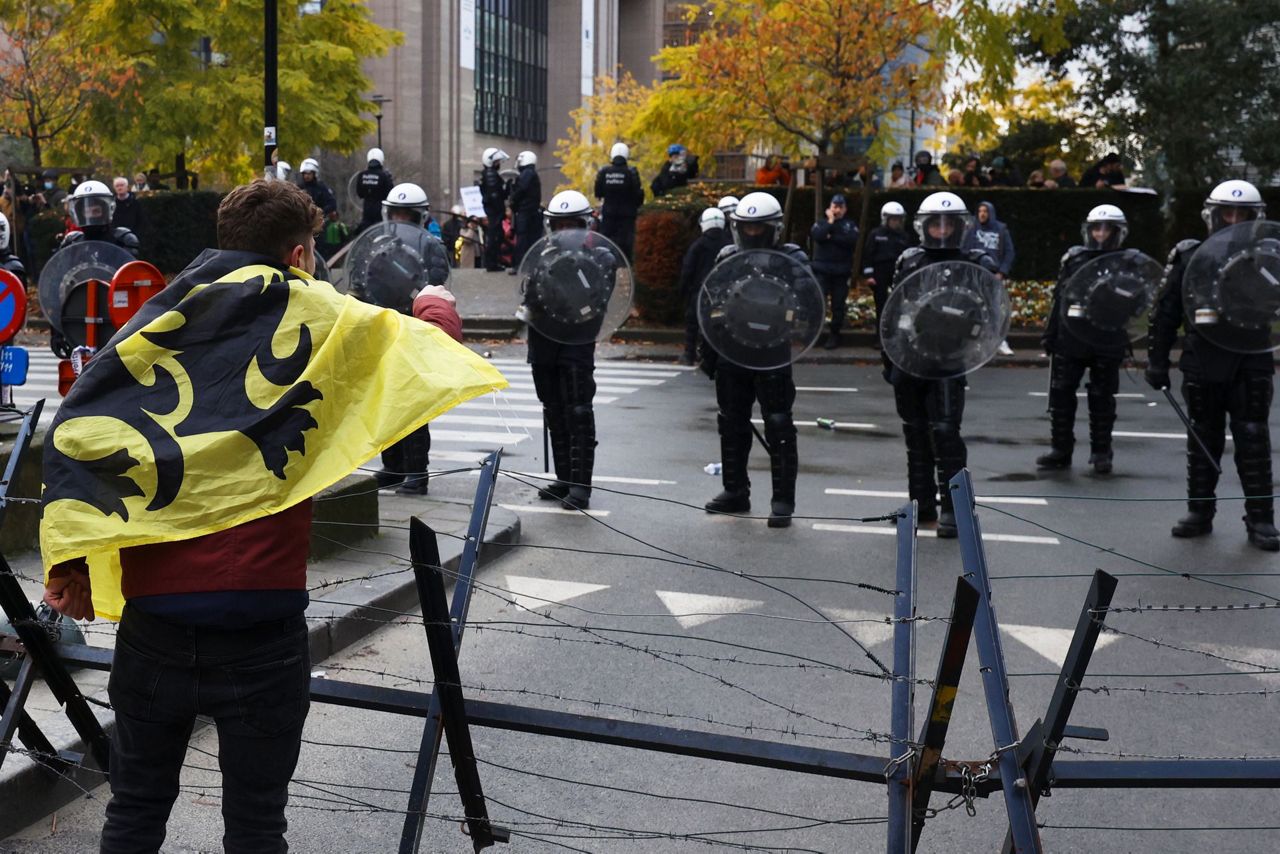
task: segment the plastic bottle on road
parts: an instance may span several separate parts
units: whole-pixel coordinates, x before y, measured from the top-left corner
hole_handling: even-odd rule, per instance
[[[722,475],[722,464],[718,462],[714,463],[708,463],[703,469],[706,474],[716,476]]]

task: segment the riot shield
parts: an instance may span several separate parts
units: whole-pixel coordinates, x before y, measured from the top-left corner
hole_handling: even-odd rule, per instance
[[[756,370],[771,370],[791,364],[815,343],[825,320],[825,296],[809,266],[792,256],[773,250],[747,250],[734,253],[716,265],[706,277],[698,297],[698,320],[703,336],[717,353],[734,364]]]
[[[1007,335],[1011,314],[1010,303],[1002,283],[989,271],[975,264],[962,261],[948,261],[925,266],[910,275],[889,293],[882,310],[880,332],[883,351],[893,363],[910,375],[924,379],[946,379],[962,376],[978,369],[992,358]]]
[[[447,251],[441,241],[419,226],[400,222],[383,222],[362,232],[349,252],[345,264],[345,287],[354,296],[372,304],[406,313],[411,312],[413,300],[421,289],[429,285],[448,285],[451,270]]]
[[[328,282],[330,281],[330,274],[326,260],[317,252],[315,255],[315,269],[313,275],[315,279]]]
[[[1245,353],[1271,352],[1280,347],[1280,223],[1264,220],[1254,220],[1225,228],[1212,235],[1199,246],[1190,259],[1183,276],[1183,299],[1188,326],[1216,345],[1230,351]]]
[[[135,259],[132,254],[115,244],[102,241],[82,241],[61,249],[52,256],[42,269],[38,284],[38,291],[42,310],[56,332],[65,335],[62,320],[64,302],[73,289],[84,292],[84,288],[77,287],[90,280],[96,280],[104,284],[103,298],[101,302],[102,316],[106,317],[108,306],[105,288],[119,268]],[[80,309],[82,319],[86,300],[81,300]]]
[[[578,229],[566,229],[547,234],[531,246],[520,265],[522,298],[530,326],[552,340],[568,344],[584,344],[609,338],[627,319],[631,309],[633,290],[631,269],[621,250],[610,240],[599,233]]]
[[[1064,284],[1059,296],[1060,321],[1069,334],[1092,346],[1124,346],[1140,337],[1150,308],[1163,274],[1163,267],[1154,259],[1134,248],[1100,255],[1083,264]]]

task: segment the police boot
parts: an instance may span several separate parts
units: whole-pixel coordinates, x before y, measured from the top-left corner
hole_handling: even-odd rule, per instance
[[[1275,527],[1272,514],[1255,511],[1244,516],[1249,543],[1260,550],[1272,552],[1280,551],[1280,534]]]
[[[1172,536],[1180,538],[1194,538],[1212,533],[1216,506],[1214,498],[1218,477],[1218,473],[1197,446],[1194,450],[1189,450],[1188,455],[1188,514],[1176,522],[1171,531]],[[1204,431],[1203,426],[1193,424],[1212,451],[1219,455],[1225,439],[1219,431],[1215,434]]]
[[[956,523],[951,495],[950,482],[952,477],[964,468],[967,460],[967,451],[960,433],[960,426],[958,422],[948,420],[932,424],[938,471],[938,480],[942,493],[941,505],[938,519],[937,536],[943,539],[957,538]]]
[[[937,485],[934,473],[935,469],[927,426],[916,424],[904,423],[903,432],[906,440],[909,498],[917,502],[917,519],[919,523],[932,523],[937,521]]]
[[[1269,427],[1265,421],[1232,422],[1231,426],[1235,445],[1235,462],[1245,496],[1245,521],[1249,544],[1264,551],[1280,551],[1280,537],[1274,524],[1272,492],[1273,488]]]
[[[374,473],[375,478],[379,489],[388,489],[402,483],[405,476],[404,439],[382,451],[381,457],[382,468]]]
[[[548,431],[553,467],[556,476],[556,480],[539,488],[537,497],[542,500],[562,502],[569,494],[569,477],[570,444],[566,417],[562,407],[544,407],[544,416]]]
[[[425,427],[409,435],[403,442],[405,446],[404,454],[406,475],[404,481],[396,490],[396,494],[411,495],[427,495],[429,490],[428,461],[429,438]]]
[[[795,503],[795,487],[798,474],[798,453],[795,427],[790,413],[770,413],[765,420],[765,432],[772,451],[771,462],[772,490],[771,512],[767,522],[768,528],[790,527]]]
[[[1074,409],[1059,405],[1051,398],[1050,414],[1051,448],[1049,453],[1039,456],[1036,460],[1037,469],[1060,470],[1071,467],[1074,445]],[[1070,391],[1071,401],[1075,402],[1074,391]],[[1061,394],[1051,390],[1051,394],[1058,398]]]
[[[842,340],[840,332],[835,329],[831,329],[826,337],[824,344],[824,349],[830,350],[835,349],[841,346]]]
[[[569,412],[569,442],[570,446],[569,465],[569,492],[563,503],[567,508],[584,510],[590,507],[591,485],[593,473],[595,450],[597,443],[593,408],[590,403],[574,405]]]
[[[1088,392],[1090,443],[1091,451],[1089,461],[1096,474],[1109,474],[1113,471],[1112,432],[1116,419],[1116,404],[1114,395],[1103,392],[1095,392],[1091,385]]]
[[[750,484],[747,472],[747,465],[753,434],[740,432],[740,425],[731,424],[723,415],[718,415],[720,434],[723,491],[704,505],[706,512],[737,514],[750,513]]]
[[[941,511],[938,516],[936,534],[939,539],[953,539],[958,537],[958,529],[949,487],[944,487],[944,492],[941,504]]]

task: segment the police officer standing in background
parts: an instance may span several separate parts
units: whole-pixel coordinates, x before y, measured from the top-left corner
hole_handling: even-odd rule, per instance
[[[1272,469],[1269,418],[1273,396],[1274,355],[1269,352],[1242,354],[1219,347],[1185,320],[1182,283],[1188,265],[1201,242],[1191,239],[1180,241],[1171,253],[1162,290],[1151,312],[1146,380],[1155,390],[1169,389],[1170,352],[1182,327],[1184,331],[1181,362],[1182,391],[1191,425],[1217,462],[1224,449],[1228,417],[1234,443],[1235,464],[1245,497],[1245,521],[1249,543],[1264,551],[1280,551],[1280,537],[1274,524]],[[1171,535],[1185,539],[1212,533],[1218,473],[1190,434],[1187,441],[1188,514],[1173,526]],[[1226,227],[1265,216],[1265,205],[1256,187],[1242,180],[1231,180],[1214,187],[1201,212],[1210,235]]]
[[[831,318],[829,332],[824,345],[827,350],[840,346],[840,333],[845,319],[854,252],[858,238],[858,229],[852,220],[847,217],[847,202],[843,194],[835,194],[825,212],[825,221],[816,222],[811,229],[811,237],[814,241],[813,270],[825,294],[831,301]]]
[[[541,202],[541,185],[536,166],[538,158],[534,152],[527,150],[521,152],[517,157],[518,174],[513,183],[509,196],[514,218],[516,246],[509,274],[515,275],[527,251],[542,235],[543,226],[540,214]]]
[[[371,148],[367,154],[367,167],[358,174],[356,185],[357,196],[362,200],[362,218],[356,233],[382,221],[382,202],[386,199],[394,185],[392,174],[384,168],[385,155],[380,148]]]
[[[707,275],[714,266],[721,250],[732,242],[732,238],[728,232],[725,214],[718,208],[707,208],[701,213],[699,221],[701,234],[691,245],[684,257],[680,280],[681,295],[685,311],[685,348],[679,363],[690,366],[695,363],[700,332],[697,314],[698,294]]]
[[[484,269],[488,272],[498,272],[502,270],[500,252],[503,239],[503,223],[509,188],[500,173],[501,166],[508,158],[507,152],[491,146],[482,153],[482,173],[476,184],[481,188],[482,203],[485,211],[487,222],[484,235]]]
[[[619,141],[610,149],[611,163],[598,171],[593,194],[602,201],[600,216],[600,233],[617,244],[629,261],[633,259],[637,211],[644,201],[644,192],[641,180],[636,168],[627,164],[630,155],[629,146]]]
[[[888,202],[881,207],[880,218],[881,224],[870,232],[864,249],[865,259],[862,274],[872,291],[878,327],[883,305],[892,280],[897,260],[911,246],[911,238],[905,227],[905,210],[899,202]]]

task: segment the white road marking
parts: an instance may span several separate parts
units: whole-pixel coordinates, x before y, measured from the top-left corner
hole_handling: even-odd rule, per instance
[[[856,621],[842,623],[842,628],[855,636],[860,642],[869,647],[889,641],[894,634],[894,626],[884,621],[887,615],[859,610],[828,608],[822,608],[822,612],[833,620],[842,621]]]
[[[910,497],[907,492],[834,488],[827,488],[824,493],[831,495],[897,499],[906,499]],[[993,497],[977,496],[977,501],[992,504],[1026,505],[1035,506],[1047,506],[1047,499],[1032,497],[1003,496]]]
[[[796,386],[796,392],[810,392],[849,393],[855,393],[860,390],[855,387],[824,387],[802,386]]]
[[[1113,396],[1118,399],[1145,399],[1147,396],[1143,393],[1117,393]],[[1048,392],[1040,391],[1027,392],[1029,396],[1044,398],[1048,397]],[[1076,395],[1079,398],[1087,398],[1086,392],[1077,392]]]
[[[1074,629],[1053,628],[1040,626],[1001,624],[1001,628],[1005,633],[1052,663],[1059,667],[1064,663],[1074,635]],[[1118,635],[1103,633],[1098,636],[1095,650],[1100,650],[1119,639]]]
[[[609,585],[602,585],[507,575],[505,579],[510,596],[520,607],[531,611],[554,604],[558,604],[584,595],[609,589]]]
[[[862,533],[892,536],[896,535],[896,528],[889,526],[854,525],[823,523],[813,523],[813,530],[846,533]],[[1057,537],[984,533],[983,541],[1047,545],[1061,545]],[[918,537],[937,538],[936,530],[928,529],[919,529]]]
[[[846,429],[849,430],[873,430],[878,429],[878,425],[872,423],[854,422],[836,422],[834,426],[836,430]],[[803,427],[814,428],[819,426],[814,421],[802,420],[796,420],[794,424],[798,427]],[[763,419],[753,418],[752,423],[758,425],[764,425]]]
[[[511,417],[505,417],[501,415],[486,416],[466,414],[454,414],[453,410],[435,418],[430,424],[486,426],[531,429],[541,429],[543,425],[542,419],[535,419]]]
[[[1246,662],[1255,662],[1260,666],[1256,667],[1246,663],[1221,662],[1230,668],[1245,673],[1253,673],[1260,679],[1270,682],[1280,681],[1280,674],[1267,673],[1263,670],[1280,670],[1280,650],[1263,648],[1212,644],[1190,644],[1192,648],[1202,650],[1211,654]],[[1102,636],[1106,636],[1105,630]]]
[[[484,397],[475,399],[459,405],[449,412],[473,411],[502,412],[506,411],[515,412],[542,412],[543,408],[540,404],[520,404],[505,402],[496,402],[491,398]]]
[[[597,391],[612,394],[629,394],[638,390],[636,387],[609,385],[597,385]],[[531,382],[511,382],[509,388],[519,391],[534,391],[535,385]],[[515,395],[508,394],[507,397],[515,397]],[[531,396],[536,400],[536,395]],[[594,400],[598,401],[599,397]]]
[[[519,390],[505,391],[492,394],[501,395],[496,398],[500,406],[502,400],[520,400],[535,401],[539,399],[534,391],[523,391]],[[593,404],[602,405],[615,402],[618,398],[613,396],[597,395],[593,399]],[[493,400],[493,397],[487,395],[472,399],[476,401]],[[532,389],[532,384],[522,384],[521,388]],[[634,391],[634,389],[627,389],[627,392]]]
[[[586,515],[595,518],[603,518],[610,516],[610,511],[604,510],[578,510],[558,506],[522,505],[517,505],[501,503],[497,506],[519,513],[527,513],[557,515],[578,516]]]
[[[592,483],[613,483],[635,485],[657,486],[664,485],[676,485],[677,481],[670,480],[616,476],[592,475]],[[551,475],[545,472],[512,471],[508,470],[507,473],[521,476],[537,478],[539,484],[546,482]],[[479,476],[479,470],[469,473],[473,476]]]
[[[596,369],[613,368],[621,370],[656,371],[683,373],[698,370],[691,366],[683,366],[671,363],[659,363],[635,361],[631,360],[603,359],[595,361]],[[521,366],[528,367],[528,363],[524,358],[506,357],[498,357],[487,360],[496,366]]]
[[[750,600],[728,597],[670,591],[655,590],[656,594],[670,613],[676,618],[682,627],[688,629],[711,622],[721,617],[744,612],[761,606],[763,602],[756,600]]]
[[[452,462],[460,462],[477,464],[484,460],[489,454],[481,452],[470,452],[437,450],[433,448],[429,456],[434,460],[440,460]]]
[[[1157,439],[1182,440],[1186,441],[1187,436],[1186,433],[1144,432],[1124,431],[1113,431],[1113,437],[1122,438]],[[1228,433],[1225,437],[1227,441],[1232,441],[1232,436]]]
[[[443,442],[457,442],[495,447],[500,446],[517,444],[530,438],[527,434],[437,429],[433,427],[430,432],[433,443],[438,441]]]

